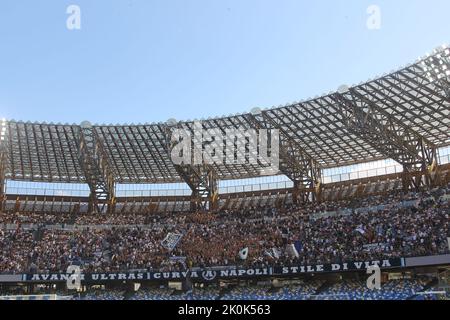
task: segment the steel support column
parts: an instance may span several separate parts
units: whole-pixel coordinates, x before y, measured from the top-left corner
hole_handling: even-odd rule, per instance
[[[434,171],[437,166],[437,158],[436,147],[430,142],[407,126],[397,121],[393,115],[388,114],[381,108],[354,89],[345,88],[341,88],[340,92],[330,96],[337,104],[337,110],[342,117],[348,131],[353,134],[361,138],[368,143],[375,149],[387,157],[393,159],[403,166],[404,170],[403,183],[404,189],[418,189],[422,186],[433,186]]]
[[[280,172],[287,176],[293,182],[294,186],[292,192],[292,199],[295,204],[307,202],[311,202],[320,201],[321,182],[322,171],[317,161],[307,154],[307,153],[297,141],[291,138],[281,125],[280,125],[263,111],[258,111],[247,115],[249,122],[257,129],[277,129],[279,133],[280,147],[279,146],[280,168]]]
[[[90,189],[90,195],[89,212],[105,212],[109,207],[114,198],[114,193],[115,187],[114,178],[109,168],[107,158],[100,141],[93,127],[88,122],[83,122],[79,134],[79,158],[80,164],[84,172],[85,177]]]
[[[191,211],[197,212],[202,211],[202,212],[213,211],[217,209],[218,197],[217,179],[211,166],[201,164],[203,165],[177,165],[176,168],[180,175],[192,190],[191,199]]]
[[[183,129],[192,134],[187,134],[184,138],[189,140],[185,146],[191,150],[182,150],[192,156],[196,151],[201,159],[194,159],[190,158],[187,163],[183,162],[179,164],[173,163],[176,170],[179,175],[191,189],[191,211],[196,212],[205,212],[214,211],[217,207],[219,197],[218,192],[218,184],[216,174],[212,165],[205,163],[202,153],[203,147],[202,137],[197,135],[202,135],[202,132],[195,131],[194,128],[187,127],[183,127]],[[166,150],[171,158],[172,150],[176,141],[172,141],[173,135],[173,130],[178,128],[172,126],[172,127],[166,126],[165,131],[167,149]]]

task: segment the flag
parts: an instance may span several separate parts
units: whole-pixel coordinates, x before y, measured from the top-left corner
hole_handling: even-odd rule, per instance
[[[272,248],[273,253],[273,257],[277,259],[279,259],[281,254],[281,252],[276,248]]]
[[[272,253],[270,250],[265,250],[264,252],[264,256],[265,255],[271,258],[271,259],[275,259],[274,255]]]
[[[177,233],[168,233],[168,234],[165,238],[161,243],[162,246],[170,251],[172,251],[176,246],[184,235]]]
[[[171,256],[169,259],[172,265],[175,264],[180,263],[186,268],[187,268],[186,263],[186,257],[176,256]]]
[[[241,260],[246,260],[248,256],[249,248],[247,248],[249,247],[245,248],[241,250],[240,249],[239,256]]]
[[[298,241],[295,241],[294,245],[296,250],[298,251],[296,252],[301,252],[302,250],[302,244],[300,240],[296,240]]]
[[[359,227],[355,229],[355,231],[360,233],[360,234],[364,235],[366,232],[362,225],[359,226]]]
[[[299,256],[298,252],[295,247],[294,244],[288,244],[286,247],[286,253],[288,256],[292,256],[298,258]]]

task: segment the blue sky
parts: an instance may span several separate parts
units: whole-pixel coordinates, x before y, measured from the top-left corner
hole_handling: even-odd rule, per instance
[[[322,0],[310,1],[288,0],[56,0],[1,0],[0,8],[0,117],[14,120],[79,123],[85,119],[95,123],[139,123],[165,121],[170,118],[185,120],[248,111],[254,107],[269,107],[303,99],[334,90],[342,84],[355,84],[413,61],[441,44],[450,42],[450,1],[446,0]],[[66,7],[76,3],[81,9],[81,30],[70,31],[66,27]],[[370,30],[366,27],[367,9],[373,3],[381,8],[381,30]]]

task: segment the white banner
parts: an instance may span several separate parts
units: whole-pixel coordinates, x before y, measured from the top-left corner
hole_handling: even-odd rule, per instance
[[[182,234],[176,233],[169,233],[161,243],[162,246],[167,249],[171,251],[175,248],[183,236]]]

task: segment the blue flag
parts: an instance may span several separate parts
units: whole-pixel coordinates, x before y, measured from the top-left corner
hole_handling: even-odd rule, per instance
[[[296,252],[301,252],[303,247],[301,242],[300,240],[296,240],[294,244],[295,248],[298,251]]]

